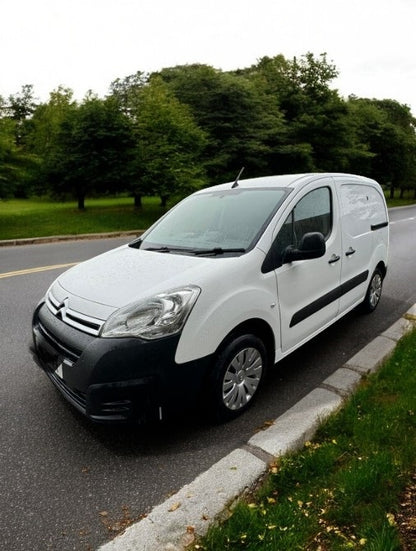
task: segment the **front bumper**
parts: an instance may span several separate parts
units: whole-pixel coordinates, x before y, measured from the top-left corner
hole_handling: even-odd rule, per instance
[[[147,341],[136,338],[102,338],[91,336],[67,325],[49,311],[45,304],[41,304],[35,311],[33,319],[33,343],[32,352],[35,360],[66,399],[78,410],[94,421],[104,422],[137,421],[147,421],[164,417],[171,410],[183,409],[199,402],[212,358],[208,357],[183,364],[177,364],[174,359],[179,337],[178,335],[152,341]]]

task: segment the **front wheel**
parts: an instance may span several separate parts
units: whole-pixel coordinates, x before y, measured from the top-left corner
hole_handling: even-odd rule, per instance
[[[374,272],[371,278],[369,286],[364,300],[362,306],[364,312],[370,313],[375,310],[380,300],[382,292],[383,278],[381,271],[377,268]]]
[[[249,334],[233,338],[217,357],[214,368],[211,403],[214,408],[214,414],[219,421],[224,421],[232,419],[244,412],[251,404],[261,385],[266,371],[267,361],[267,353],[263,342],[256,336]]]

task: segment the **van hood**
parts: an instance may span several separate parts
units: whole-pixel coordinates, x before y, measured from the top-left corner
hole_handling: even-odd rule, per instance
[[[130,303],[176,287],[185,286],[192,283],[197,285],[205,270],[200,268],[202,264],[211,265],[216,260],[192,256],[164,253],[135,249],[128,246],[123,246],[109,252],[82,263],[68,270],[57,279],[50,289],[56,300],[60,302],[68,298],[70,307],[79,312],[105,320],[113,311]]]

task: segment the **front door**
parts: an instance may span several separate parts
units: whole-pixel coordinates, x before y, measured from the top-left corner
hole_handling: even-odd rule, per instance
[[[281,349],[283,353],[300,345],[325,326],[330,324],[337,315],[339,308],[339,289],[341,273],[341,230],[333,221],[337,219],[338,212],[332,179],[323,178],[306,189],[290,212],[282,226],[278,229],[273,245],[280,256],[280,263],[275,270],[280,311],[281,333]],[[298,246],[303,235],[309,232],[319,232],[324,235],[326,243],[326,254],[319,258],[285,263],[283,251],[289,245]]]

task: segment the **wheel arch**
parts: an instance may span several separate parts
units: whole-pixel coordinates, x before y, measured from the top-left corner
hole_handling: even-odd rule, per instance
[[[383,261],[380,261],[377,265],[372,273],[367,289],[366,294],[363,301],[360,306],[362,312],[366,314],[372,313],[377,307],[381,297],[382,287],[384,278],[386,274],[387,269]],[[378,273],[381,279],[379,289],[376,289],[376,285],[372,285],[375,277]]]
[[[239,324],[225,336],[215,352],[214,356],[217,357],[226,346],[234,339],[238,336],[245,334],[252,334],[260,339],[263,343],[266,349],[268,360],[268,368],[274,364],[275,352],[275,337],[271,326],[264,320],[260,318],[252,318]]]
[[[379,269],[382,275],[383,280],[384,279],[387,273],[387,268],[386,264],[382,261],[380,261],[377,265],[375,269]]]
[[[206,405],[210,416],[217,422],[227,421],[235,418],[247,410],[258,396],[258,392],[264,381],[270,366],[274,360],[274,338],[272,330],[268,323],[260,318],[253,318],[240,323],[224,337],[214,354],[212,364],[207,376],[203,391],[202,398]],[[266,365],[262,364],[262,371],[261,376],[255,384],[255,389],[246,387],[247,382],[251,377],[243,381],[237,381],[233,376],[229,376],[227,381],[225,378],[231,366],[230,360],[234,357],[236,351],[246,349],[247,345],[256,347],[262,356],[266,355],[267,360]],[[228,401],[228,391],[232,400],[237,407],[231,407]],[[240,394],[244,391],[244,400]],[[244,372],[244,366],[241,371]]]

